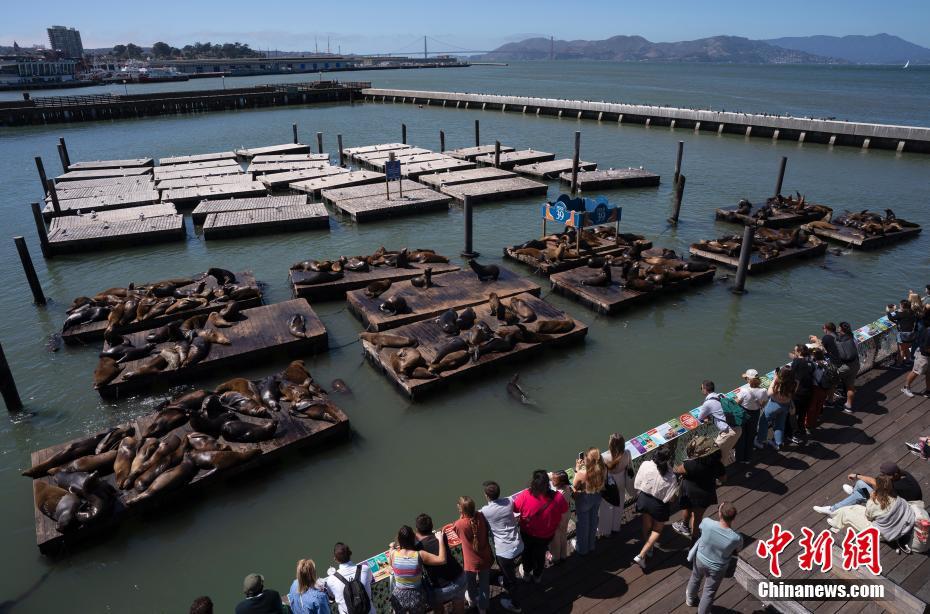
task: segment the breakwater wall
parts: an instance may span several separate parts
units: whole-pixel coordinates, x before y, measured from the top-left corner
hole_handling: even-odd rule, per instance
[[[833,146],[846,146],[867,149],[872,148],[930,154],[930,128],[796,117],[591,101],[449,92],[367,88],[361,91],[366,101],[395,102],[470,109],[495,110],[519,113],[686,129],[721,134],[737,134],[749,137],[817,143]]]

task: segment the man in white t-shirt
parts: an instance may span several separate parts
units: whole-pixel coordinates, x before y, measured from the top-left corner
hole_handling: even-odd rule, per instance
[[[324,581],[326,592],[335,602],[340,614],[348,614],[344,593],[347,583],[353,580],[359,566],[351,560],[352,552],[346,544],[339,542],[334,545],[334,558],[339,568],[329,568],[327,577]],[[362,563],[360,581],[363,585],[371,603],[370,614],[377,614],[371,596],[373,576],[367,564]],[[337,572],[346,581],[344,582],[335,575]]]

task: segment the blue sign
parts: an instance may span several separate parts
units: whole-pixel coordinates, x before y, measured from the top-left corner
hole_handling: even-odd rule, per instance
[[[571,227],[596,225],[619,222],[621,218],[622,207],[611,207],[606,197],[600,196],[595,199],[587,198],[571,198],[568,194],[563,194],[554,202],[544,204],[542,210],[543,217],[548,220],[558,222]]]
[[[385,168],[387,180],[397,180],[401,179],[401,162],[398,160],[390,160],[386,162]]]

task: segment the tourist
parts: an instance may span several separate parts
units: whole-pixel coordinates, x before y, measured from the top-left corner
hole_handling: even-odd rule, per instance
[[[358,565],[353,562],[351,549],[345,544],[341,542],[336,542],[333,551],[334,560],[338,567],[329,569],[324,583],[326,592],[334,601],[340,614],[349,614],[347,598],[354,597],[357,601],[360,597],[354,589],[361,585],[368,599],[369,607],[369,614],[376,614],[371,595],[373,576],[369,567],[365,563]]]
[[[471,607],[477,607],[482,614],[488,610],[490,597],[489,584],[489,573],[493,560],[489,539],[489,525],[483,514],[477,511],[474,500],[466,495],[458,499],[457,507],[460,518],[453,525],[456,534],[461,542],[462,552],[467,583],[466,597]]]
[[[881,539],[891,543],[909,535],[913,528],[916,520],[915,512],[904,498],[896,494],[891,477],[887,475],[879,475],[875,480],[875,487],[865,504],[855,504],[842,507],[831,514],[828,522],[836,531],[851,526],[855,531],[860,532],[873,527],[878,529]]]
[[[787,365],[776,370],[774,378],[768,389],[768,401],[759,418],[759,424],[755,442],[755,446],[760,449],[769,444],[777,450],[782,448],[785,424],[792,399],[797,386],[791,369]],[[768,431],[771,424],[774,432],[774,441],[768,439]]]
[[[731,528],[738,511],[732,503],[723,502],[718,506],[719,521],[707,518],[700,523],[701,537],[689,551],[688,560],[692,562],[692,571],[686,590],[686,605],[690,607],[698,606],[698,614],[709,614],[717,591],[733,560],[742,546],[742,537]],[[697,594],[703,582],[703,589],[699,600]]]
[[[465,609],[465,601],[466,579],[463,568],[454,556],[446,556],[445,563],[437,565],[424,562],[424,571],[429,585],[427,590],[430,607],[435,611],[443,611],[445,604],[451,604],[453,614],[462,614]],[[440,548],[440,540],[436,535],[440,535],[447,553],[449,552],[448,542],[444,531],[434,535],[433,521],[428,514],[419,514],[415,522],[416,550],[424,551],[438,557]]]
[[[855,379],[860,368],[857,349],[851,327],[848,322],[841,322],[838,329],[831,321],[824,325],[824,336],[818,340],[815,336],[810,337],[813,342],[821,344],[830,360],[836,365],[839,379],[845,390],[845,402],[843,406],[844,413],[853,413],[853,402],[855,394]],[[842,401],[842,395],[839,400]]]
[[[310,559],[302,559],[297,563],[296,572],[296,578],[291,585],[288,595],[288,601],[292,614],[330,614],[329,602],[325,592],[317,587],[317,575],[315,563]]]
[[[549,543],[548,550],[552,558],[553,564],[560,564],[570,555],[567,535],[568,527],[571,516],[571,511],[567,503],[574,497],[567,471],[561,470],[549,474],[551,488],[562,496],[566,504],[553,537]]]
[[[805,415],[805,430],[809,435],[819,424],[825,403],[832,394],[839,379],[837,367],[826,355],[821,347],[814,347],[811,351],[811,357],[813,368],[813,385],[811,399],[808,409]]]
[[[737,393],[736,400],[743,408],[747,416],[743,426],[743,432],[737,443],[735,450],[735,461],[740,462],[749,462],[752,457],[753,443],[755,439],[760,414],[768,399],[768,391],[762,384],[757,369],[747,369],[741,376],[747,383],[747,387],[741,387]]]
[[[895,462],[887,461],[881,464],[879,476],[874,477],[853,473],[847,476],[850,481],[854,481],[854,485],[843,484],[842,487],[847,497],[830,506],[814,506],[814,510],[823,514],[831,514],[846,506],[864,504],[876,487],[878,478],[884,475],[890,478],[892,487],[896,495],[909,502],[922,500],[922,490],[918,482],[910,473],[901,470]]]
[[[796,381],[797,387],[792,399],[794,421],[789,423],[792,428],[790,440],[793,444],[799,445],[805,442],[807,438],[805,427],[806,416],[813,393],[813,364],[811,360],[811,352],[806,344],[797,344],[789,355],[791,359],[790,367]]]
[[[521,537],[524,544],[523,563],[523,576],[526,581],[540,583],[545,566],[545,555],[549,544],[555,535],[565,514],[569,512],[568,500],[559,492],[554,491],[551,487],[548,475],[544,470],[539,469],[534,471],[528,488],[518,493],[514,500],[514,509],[520,516]]]
[[[517,557],[523,552],[524,546],[521,538],[512,500],[508,497],[501,497],[500,487],[496,482],[488,481],[483,484],[487,503],[479,511],[487,521],[493,538],[495,557],[501,573],[502,584],[507,594],[501,597],[501,606],[508,611],[517,612],[521,611],[516,593],[518,585],[517,568]]]
[[[280,594],[276,591],[264,588],[264,578],[261,574],[249,573],[243,581],[243,591],[246,598],[235,607],[235,614],[279,614],[284,611]]]
[[[912,390],[912,386],[919,376],[923,375],[925,379],[925,390],[923,395],[930,397],[930,369],[928,369],[928,362],[930,362],[930,310],[928,310],[926,315],[922,318],[922,328],[914,341],[915,352],[914,353],[914,362],[911,371],[906,374],[905,385],[901,390],[906,396],[911,397],[916,396]]]
[[[723,478],[726,474],[726,469],[722,463],[720,450],[709,437],[696,436],[688,444],[686,452],[688,458],[681,464],[673,468],[674,473],[682,476],[679,504],[684,511],[683,520],[673,523],[673,530],[691,539],[698,538],[697,531],[706,509],[717,503],[716,484],[718,478]]]
[[[703,380],[701,388],[702,393],[705,397],[697,419],[702,422],[712,421],[719,432],[714,441],[721,451],[722,461],[725,466],[729,466],[733,461],[733,450],[738,441],[742,431],[741,427],[732,427],[728,424],[720,397],[715,391],[715,383],[710,380]]]
[[[597,531],[598,537],[604,537],[620,531],[623,519],[627,474],[632,461],[630,453],[625,447],[625,440],[622,435],[615,433],[609,437],[607,450],[602,453],[602,459],[605,465],[607,473],[607,479],[615,484],[619,493],[619,505],[613,505],[602,498],[599,509],[598,527]]]
[[[399,529],[396,541],[389,545],[388,559],[392,579],[391,604],[395,614],[424,614],[429,606],[423,582],[423,564],[441,565],[445,562],[447,554],[444,541],[439,539],[442,535],[437,535],[439,551],[438,555],[416,550],[416,539],[414,531],[411,527],[404,525]]]
[[[899,353],[896,357],[896,366],[904,366],[910,358],[910,347],[913,342],[916,335],[916,330],[918,318],[917,314],[912,308],[911,302],[905,299],[900,301],[899,306],[896,308],[893,304],[889,304],[886,308],[888,319],[896,325],[898,346]],[[921,315],[923,310],[921,304]],[[920,302],[918,297],[917,301]]]
[[[212,600],[207,596],[200,596],[193,601],[188,614],[213,614],[214,609]]]
[[[678,493],[678,482],[669,465],[671,454],[668,448],[664,446],[656,450],[653,459],[644,461],[635,475],[634,486],[639,492],[635,510],[641,514],[642,526],[643,546],[639,554],[632,560],[645,571],[646,565],[646,557],[651,556],[653,548],[670,516],[669,504]]]
[[[601,492],[606,483],[607,470],[600,452],[597,448],[592,447],[588,449],[587,453],[580,453],[576,463],[576,471],[573,482],[575,503],[576,531],[575,550],[578,555],[585,556],[595,550],[599,508],[602,498]]]

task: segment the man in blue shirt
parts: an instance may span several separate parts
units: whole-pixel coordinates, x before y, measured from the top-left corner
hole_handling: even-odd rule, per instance
[[[732,427],[727,423],[725,413],[720,399],[720,395],[715,392],[715,383],[710,380],[705,380],[702,384],[701,389],[706,398],[701,406],[698,421],[705,422],[711,418],[719,433],[714,440],[721,452],[723,466],[728,466],[734,462],[734,455],[733,450],[742,432],[742,427]]]
[[[499,485],[491,480],[484,483],[484,490],[488,503],[479,510],[486,518],[493,538],[496,559],[501,572],[501,580],[507,595],[501,597],[501,606],[506,610],[512,612],[522,612],[516,592],[520,584],[517,577],[517,557],[523,552],[524,546],[514,512],[513,501],[508,497],[502,497]]]
[[[692,563],[692,573],[686,589],[686,605],[698,608],[698,614],[710,614],[715,595],[726,573],[731,560],[742,546],[742,537],[730,527],[737,513],[735,506],[728,502],[721,502],[718,508],[719,521],[706,517],[700,524],[701,536],[689,553],[688,558]],[[696,594],[703,581],[703,591],[699,602]]]

